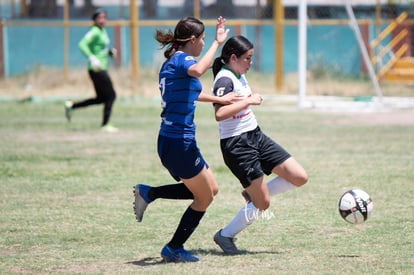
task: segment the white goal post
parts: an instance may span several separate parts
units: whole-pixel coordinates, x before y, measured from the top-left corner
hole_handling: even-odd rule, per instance
[[[382,92],[377,79],[374,69],[370,60],[369,54],[364,43],[361,32],[356,20],[352,7],[350,2],[346,0],[343,0],[345,3],[347,13],[350,21],[350,25],[354,32],[358,43],[360,48],[361,53],[363,57],[364,62],[368,71],[370,78],[377,96],[378,96],[380,102],[382,99]]]
[[[305,103],[307,82],[306,78],[307,72],[307,62],[306,58],[307,46],[307,24],[308,20],[307,13],[307,0],[299,0],[298,9],[298,73],[298,107],[301,108],[305,107]],[[380,102],[382,101],[382,92],[380,86],[376,77],[374,69],[370,61],[369,55],[363,40],[362,35],[354,14],[351,2],[348,0],[342,0],[344,6],[345,6],[349,20],[350,26],[353,30],[361,52],[365,64],[367,69],[376,94]]]

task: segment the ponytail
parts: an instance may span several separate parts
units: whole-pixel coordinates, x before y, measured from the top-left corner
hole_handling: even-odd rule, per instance
[[[199,20],[195,18],[191,17],[185,17],[178,22],[173,32],[169,30],[165,32],[160,30],[156,30],[155,38],[159,43],[162,49],[168,45],[168,48],[164,52],[164,56],[168,59],[178,50],[180,46],[184,46],[188,41],[190,41],[192,36],[195,36],[197,39],[204,31],[204,24]]]
[[[224,66],[224,62],[221,56],[216,58],[215,59],[212,66],[213,78],[215,78],[217,74],[222,68]]]

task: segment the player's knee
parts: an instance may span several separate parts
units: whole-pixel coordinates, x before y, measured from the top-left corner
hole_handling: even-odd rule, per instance
[[[219,190],[218,191],[218,186],[216,186],[212,188],[212,191],[213,197],[217,195]]]
[[[213,197],[217,195],[218,191],[218,185],[213,175],[212,178],[208,181],[207,185],[208,184],[210,191]]]
[[[262,211],[267,210],[270,206],[270,200],[268,199],[262,199],[262,200],[255,202],[253,202],[254,206],[259,210]]]
[[[302,186],[308,182],[308,176],[306,172],[303,172],[303,173],[295,175],[296,176],[291,179],[290,180],[291,183],[298,187]]]
[[[213,194],[209,195],[205,195],[201,197],[195,197],[193,203],[194,207],[200,210],[205,211],[208,207],[213,201]]]
[[[302,186],[307,183],[309,178],[308,177],[307,173],[305,171],[302,175],[301,174],[299,178],[298,176],[297,182],[297,186]]]

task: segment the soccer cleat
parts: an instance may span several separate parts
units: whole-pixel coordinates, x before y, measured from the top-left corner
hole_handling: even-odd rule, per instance
[[[151,186],[140,184],[138,184],[134,186],[134,190],[133,191],[135,199],[134,203],[134,207],[133,207],[137,222],[141,222],[142,221],[143,215],[149,203],[153,202],[152,201],[148,196],[149,191],[151,188]]]
[[[73,108],[72,110],[73,104],[73,102],[71,101],[65,101],[64,105],[65,109],[65,114],[66,118],[68,121],[69,123],[71,120],[71,115]]]
[[[107,124],[101,127],[102,132],[103,131],[106,132],[118,132],[119,130],[119,129],[109,124]]]
[[[241,194],[242,194],[243,198],[245,199],[247,203],[251,202],[251,200],[250,195],[246,192],[248,191],[243,190]]]
[[[240,252],[234,243],[235,238],[227,237],[222,236],[221,233],[222,230],[219,230],[214,236],[214,242],[222,249],[225,254],[232,255],[240,254]]]
[[[173,249],[171,248],[167,245],[165,245],[161,251],[161,256],[165,262],[194,262],[199,261],[202,259],[192,254],[188,251],[187,251],[183,248]]]

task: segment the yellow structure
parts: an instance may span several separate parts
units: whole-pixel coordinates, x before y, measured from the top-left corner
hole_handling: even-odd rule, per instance
[[[414,83],[414,58],[406,56],[407,51],[409,50],[408,39],[408,28],[404,25],[408,17],[408,12],[403,12],[399,17],[394,20],[381,32],[378,35],[375,39],[370,42],[371,62],[377,69],[377,80],[385,82]],[[393,32],[398,32],[394,36],[390,38],[390,42],[386,45],[382,46],[381,42],[390,37]],[[385,56],[392,56],[386,62],[382,62]]]

